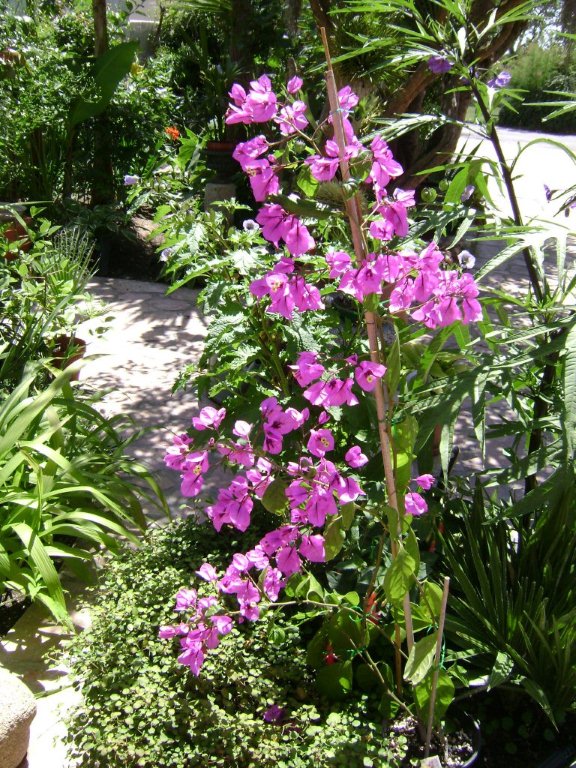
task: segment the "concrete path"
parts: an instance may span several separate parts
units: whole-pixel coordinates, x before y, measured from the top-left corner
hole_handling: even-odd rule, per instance
[[[174,380],[184,364],[196,361],[201,353],[206,324],[195,306],[197,291],[182,289],[169,296],[164,295],[165,286],[146,282],[116,279],[95,279],[89,286],[90,293],[107,307],[104,315],[85,324],[81,333],[88,342],[87,360],[81,376],[85,382],[108,391],[100,406],[107,415],[122,413],[132,417],[137,428],[146,430],[131,447],[132,454],[147,464],[161,483],[173,513],[180,514],[182,505],[178,474],[164,468],[163,455],[172,435],[187,427],[198,405],[191,394],[171,395]],[[62,714],[74,704],[75,694],[67,685],[66,670],[53,664],[49,658],[49,651],[56,648],[66,636],[65,631],[53,625],[38,608],[32,608],[0,644],[0,663],[20,674],[35,692],[45,694],[38,701],[38,715],[33,725],[28,761],[28,768],[67,768],[62,740]],[[543,184],[559,189],[576,182],[575,170],[560,149],[548,147],[539,151],[535,160],[529,160],[531,149],[525,154],[528,179],[521,186],[521,198],[530,217],[542,209],[548,211]],[[514,292],[527,290],[527,274],[519,258],[486,280],[486,284]],[[474,442],[470,440],[472,425],[464,420],[460,432],[460,442],[463,447],[462,467],[478,470],[480,463]],[[506,153],[513,154],[517,141],[527,143],[535,136],[517,131],[504,131],[501,136]],[[474,242],[469,247],[478,257],[479,265],[496,252],[498,245]],[[74,621],[80,630],[90,621],[87,613],[73,612]],[[501,444],[488,459],[490,463],[500,463],[505,446]],[[105,335],[99,338],[89,334],[105,321],[109,324]],[[79,605],[78,585],[72,585],[71,606]],[[483,156],[491,157],[491,147],[482,145]],[[556,218],[557,223],[575,225],[562,216]],[[576,151],[576,136],[565,141]],[[158,518],[157,512],[150,509],[150,518]],[[576,210],[571,214],[576,224]],[[473,140],[465,135],[463,142]]]

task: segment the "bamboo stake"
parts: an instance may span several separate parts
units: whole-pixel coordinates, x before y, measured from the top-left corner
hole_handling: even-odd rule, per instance
[[[398,540],[402,531],[402,516],[399,508],[394,474],[392,445],[387,415],[389,410],[385,400],[383,385],[380,381],[375,390],[375,396],[379,437],[389,504],[398,516],[398,530],[392,534],[392,557],[396,557],[398,550]],[[350,181],[349,165],[345,155],[346,143],[341,111],[325,27],[320,29],[327,64],[326,83],[333,123],[335,139],[339,149],[339,162],[343,182]],[[359,196],[356,194],[344,201],[349,221],[356,260],[359,265],[366,259],[366,248],[362,230],[362,214]],[[371,362],[380,363],[380,354],[377,327],[377,317],[375,313],[365,309],[364,316],[367,331]],[[410,651],[413,644],[413,633],[410,601],[408,593],[404,599],[404,613],[405,617],[408,649]],[[396,643],[397,647],[396,660],[397,682],[399,669],[401,677],[400,638],[400,630],[396,624]]]
[[[429,756],[432,733],[435,705],[437,690],[442,643],[449,590],[450,578],[446,576],[444,580],[442,599],[438,627],[438,634],[435,653],[434,668],[431,691],[425,747],[425,759]]]

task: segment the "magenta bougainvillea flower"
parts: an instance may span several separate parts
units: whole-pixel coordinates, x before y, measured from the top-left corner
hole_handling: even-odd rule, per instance
[[[302,89],[303,84],[303,80],[298,76],[294,76],[287,82],[287,89],[288,93],[294,95]]]

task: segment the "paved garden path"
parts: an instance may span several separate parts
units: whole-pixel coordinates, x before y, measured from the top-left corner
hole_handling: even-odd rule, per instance
[[[190,394],[171,395],[172,384],[183,365],[199,358],[205,333],[205,322],[195,306],[196,291],[184,289],[166,297],[164,285],[138,281],[99,278],[89,285],[90,294],[105,305],[106,313],[85,325],[82,333],[88,342],[87,359],[81,376],[87,385],[109,390],[100,407],[109,415],[123,413],[133,418],[136,428],[145,430],[131,448],[133,455],[147,464],[161,482],[174,514],[182,514],[178,475],[164,468],[163,455],[171,434],[186,428],[197,405]],[[72,705],[76,697],[67,680],[65,669],[49,661],[49,653],[58,647],[65,633],[34,608],[28,611],[0,646],[0,663],[19,674],[34,691],[44,695],[38,699],[38,715],[33,723],[28,768],[67,768],[62,740],[62,713]],[[545,147],[536,156],[527,154],[517,170],[525,175],[520,187],[520,196],[528,216],[552,210],[544,195],[544,183],[553,189],[575,184],[574,167],[567,163],[561,150]],[[489,282],[506,290],[525,291],[528,284],[522,260],[518,259],[493,276]],[[461,431],[462,465],[468,468],[479,468],[479,461],[474,444],[469,438],[472,426],[464,421]],[[506,155],[513,155],[519,141],[525,144],[533,136],[517,131],[507,131],[502,133]],[[496,245],[476,244],[469,249],[476,251],[481,264],[495,251]],[[85,611],[73,611],[73,619],[79,628],[86,626],[90,618]],[[90,330],[107,323],[107,331],[102,337],[90,336]],[[71,606],[79,605],[78,585],[71,584]],[[488,459],[489,463],[498,463],[502,449],[500,445]],[[576,138],[571,137],[565,142],[576,150]],[[158,518],[158,512],[152,508],[148,513],[152,520]],[[491,148],[483,146],[483,155],[491,156]]]

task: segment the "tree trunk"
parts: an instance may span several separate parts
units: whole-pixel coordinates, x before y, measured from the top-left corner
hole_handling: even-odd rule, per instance
[[[396,183],[406,188],[416,188],[425,181],[427,175],[415,175],[423,170],[448,160],[455,150],[461,131],[461,126],[448,124],[439,127],[428,142],[423,143],[420,134],[417,130],[404,135],[394,142],[393,149],[395,155],[406,171]],[[430,71],[426,63],[422,62],[413,69],[389,96],[383,110],[383,117],[394,117],[406,113],[421,113],[428,90],[437,83],[439,76]],[[477,68],[484,69],[493,65],[512,45],[522,31],[526,28],[527,22],[516,22],[493,28],[495,32],[483,46],[470,54]],[[336,49],[337,24],[346,23],[346,15],[330,15],[330,9],[338,5],[337,0],[309,0],[317,27],[326,27],[335,57],[341,52]],[[459,121],[464,121],[471,98],[467,91],[445,95],[442,99],[443,115]],[[495,0],[473,0],[470,12],[470,22],[477,27],[481,26],[495,7]],[[428,16],[441,25],[447,22],[446,11],[430,0],[419,0],[418,5],[423,14]],[[499,6],[499,17],[521,5],[524,0],[503,0]],[[448,75],[441,75],[445,92],[458,85],[457,79]],[[568,6],[576,0],[563,0]],[[383,25],[387,21],[383,15]]]
[[[91,196],[91,206],[108,204],[114,201],[114,179],[111,152],[111,138],[108,118],[105,110],[101,115],[95,118],[93,134],[94,158],[92,173]],[[108,51],[108,37],[106,7],[106,0],[92,0],[95,40],[95,53],[96,59]]]

